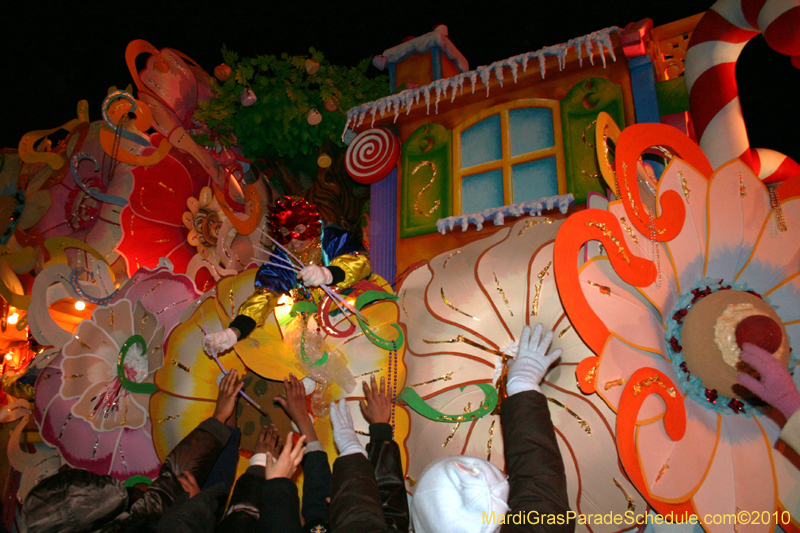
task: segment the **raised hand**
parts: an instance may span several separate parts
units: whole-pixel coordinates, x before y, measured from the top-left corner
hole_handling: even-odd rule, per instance
[[[203,337],[203,347],[206,352],[210,354],[213,352],[217,354],[222,353],[232,348],[238,340],[238,335],[233,329],[228,328],[221,331],[207,334]]]
[[[286,440],[287,442],[280,454],[276,459],[271,452],[267,452],[267,456],[266,471],[265,475],[266,479],[271,479],[283,477],[291,479],[295,472],[303,457],[306,437],[302,436],[293,443],[293,433],[289,432]]]
[[[306,438],[306,442],[318,441],[313,423],[310,418],[306,401],[305,386],[294,375],[290,374],[284,381],[284,390],[286,398],[280,397],[275,397],[274,400],[282,407],[297,426],[299,430]]]
[[[525,391],[534,390],[540,392],[540,384],[551,364],[563,354],[561,349],[554,350],[551,354],[547,355],[553,336],[553,332],[548,330],[542,339],[543,326],[537,323],[532,333],[530,326],[525,326],[522,332],[519,345],[518,355],[508,366],[507,382],[506,389],[509,396]]]
[[[236,369],[232,369],[228,374],[223,377],[220,383],[217,401],[213,417],[225,424],[228,419],[233,416],[236,406],[237,396],[244,386],[243,382],[237,379],[238,375]]]
[[[371,386],[368,386],[365,380],[362,385],[365,396],[365,400],[359,400],[361,411],[365,419],[369,424],[382,423],[388,423],[391,418],[391,411],[392,399],[388,395],[385,384],[385,377],[381,377],[379,390],[374,374],[370,377]]]
[[[331,401],[330,408],[330,416],[333,428],[334,441],[339,451],[340,457],[357,453],[362,453],[366,458],[367,454],[363,446],[359,442],[355,432],[352,418],[349,409],[346,404],[345,399],[341,399],[338,405]]]

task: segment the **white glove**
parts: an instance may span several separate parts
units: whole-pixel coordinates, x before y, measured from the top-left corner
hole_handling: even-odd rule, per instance
[[[308,287],[316,287],[323,284],[328,285],[333,281],[333,275],[328,268],[316,265],[310,265],[305,267],[298,273],[297,278],[302,280],[303,284]]]
[[[237,334],[230,328],[228,328],[219,332],[211,333],[206,335],[203,340],[203,347],[206,352],[210,354],[212,351],[218,354],[226,351],[232,348],[238,340]]]
[[[365,449],[358,440],[354,428],[352,417],[344,399],[340,399],[338,407],[333,401],[330,405],[330,416],[333,428],[334,441],[339,451],[339,457],[360,453],[367,457],[367,453]]]
[[[551,364],[562,355],[562,349],[556,349],[549,356],[547,353],[553,337],[553,332],[548,330],[543,339],[541,337],[543,328],[541,324],[536,324],[532,336],[530,326],[525,326],[522,331],[517,358],[509,363],[506,389],[508,396],[525,391],[533,390],[541,392],[539,385]]]

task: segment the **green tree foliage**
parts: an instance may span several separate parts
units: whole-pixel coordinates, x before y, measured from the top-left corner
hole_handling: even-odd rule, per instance
[[[308,56],[268,55],[242,59],[235,52],[222,48],[223,59],[232,69],[232,75],[222,83],[212,78],[213,99],[201,103],[193,117],[207,126],[208,132],[195,136],[198,142],[205,145],[213,145],[215,140],[225,146],[238,145],[250,160],[294,159],[299,156],[313,156],[323,144],[344,147],[341,138],[346,120],[345,110],[388,95],[389,82],[385,75],[371,77],[366,74],[371,60],[366,59],[353,68],[329,64],[321,53],[311,47]],[[248,108],[242,105],[239,94],[249,88],[257,95],[257,102]],[[313,108],[321,113],[322,121],[316,125],[309,124],[306,117]],[[307,70],[305,62],[309,59],[319,64],[319,69],[311,75]],[[328,111],[325,107],[326,100],[332,100],[338,105],[334,111]]]

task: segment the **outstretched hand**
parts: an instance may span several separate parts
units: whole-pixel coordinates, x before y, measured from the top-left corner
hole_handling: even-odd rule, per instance
[[[283,477],[291,479],[297,467],[302,460],[305,446],[305,438],[303,435],[293,443],[293,432],[288,432],[286,443],[277,459],[273,456],[271,452],[267,452],[266,472],[265,475],[266,479],[271,479]]]
[[[263,426],[258,436],[254,450],[254,454],[267,453],[271,454],[272,457],[277,457],[281,452],[283,448],[283,443],[279,436],[279,433],[275,425],[271,425],[269,426]]]
[[[179,475],[177,477],[179,483],[185,492],[189,493],[189,498],[191,498],[202,492],[194,476],[190,471],[186,470]]]
[[[359,404],[363,415],[365,419],[369,424],[382,423],[388,423],[391,418],[391,411],[392,399],[388,395],[385,384],[385,377],[381,377],[379,390],[374,374],[370,377],[371,386],[368,386],[365,380],[362,385],[366,400],[359,400]]]
[[[754,368],[761,375],[761,381],[745,373],[739,373],[737,377],[738,381],[763,400],[779,410],[788,418],[800,407],[800,394],[797,390],[788,370],[779,359],[765,350],[749,343],[745,343],[742,347],[740,359]]]
[[[219,392],[213,417],[225,424],[227,420],[233,416],[235,411],[236,406],[237,396],[244,386],[243,382],[237,379],[238,375],[236,369],[233,369],[223,377],[219,385]]]
[[[543,326],[537,323],[532,332],[530,326],[525,326],[521,335],[517,357],[508,366],[508,377],[506,389],[509,396],[525,391],[534,390],[540,392],[540,384],[552,363],[561,356],[563,350],[557,349],[547,355],[554,333],[549,329],[542,338]]]
[[[300,432],[305,436],[308,443],[318,439],[317,438],[313,423],[310,418],[306,401],[305,386],[293,374],[289,374],[288,378],[284,378],[284,390],[286,398],[278,396],[273,399],[282,407],[297,426]]]

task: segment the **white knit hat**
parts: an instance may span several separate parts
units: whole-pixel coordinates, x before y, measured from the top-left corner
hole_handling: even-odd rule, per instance
[[[416,486],[410,511],[415,533],[442,533],[446,532],[473,533],[490,533],[499,529],[499,515],[505,514],[509,509],[507,502],[509,487],[506,477],[497,467],[484,460],[467,456],[449,456],[433,463],[424,471]],[[494,522],[484,519],[491,516],[494,511]]]

